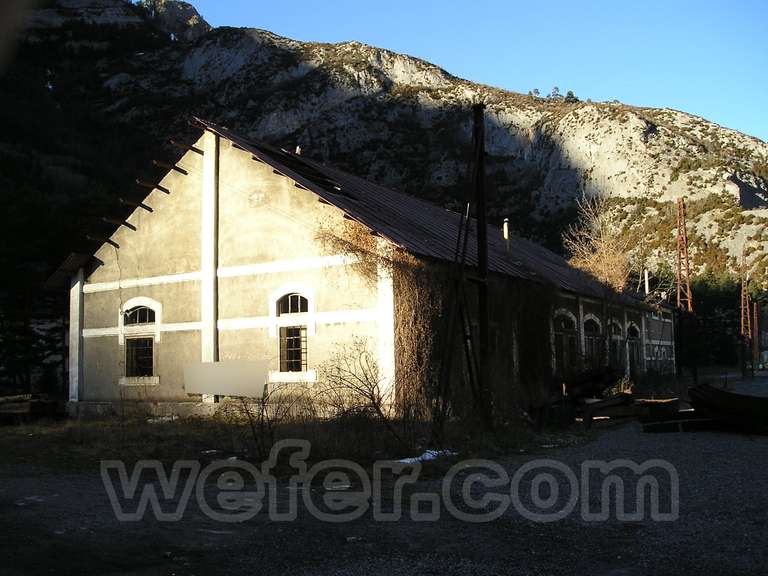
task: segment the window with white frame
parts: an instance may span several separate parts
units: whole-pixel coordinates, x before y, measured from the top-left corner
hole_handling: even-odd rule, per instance
[[[279,329],[279,344],[280,372],[307,372],[307,328],[306,324],[296,322],[298,325],[281,325]],[[308,299],[297,293],[291,293],[283,296],[277,301],[277,316],[281,317],[297,314],[303,314],[308,312]]]
[[[285,314],[304,313],[308,312],[308,299],[297,293],[290,293],[292,294],[287,294],[280,298],[277,303],[277,317]]]
[[[148,306],[140,305],[141,306],[136,306],[128,310],[124,313],[124,326],[136,326],[149,324],[153,324],[155,321],[155,311]]]
[[[135,306],[123,312],[123,325],[126,329],[125,344],[125,377],[132,378],[151,377],[155,375],[154,362],[155,320],[156,322],[155,311],[147,306]]]

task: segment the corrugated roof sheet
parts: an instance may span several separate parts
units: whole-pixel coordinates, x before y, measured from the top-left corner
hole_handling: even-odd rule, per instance
[[[227,129],[202,120],[198,120],[203,127],[230,141],[314,193],[390,241],[416,255],[453,262],[461,217],[458,213],[444,209],[418,198],[391,190],[342,171],[265,144],[257,144],[234,133]],[[522,279],[547,282],[563,290],[605,298],[607,287],[591,276],[570,266],[564,258],[533,242],[511,235],[509,252],[499,227],[489,227],[489,268],[492,272]],[[467,244],[467,265],[477,266],[476,234],[470,232]],[[476,220],[471,218],[470,230],[476,230]]]

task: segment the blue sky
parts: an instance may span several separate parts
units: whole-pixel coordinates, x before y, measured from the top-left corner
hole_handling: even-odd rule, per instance
[[[694,1],[551,1],[477,0],[473,2],[381,0],[373,2],[347,0],[271,2],[244,0],[191,0],[203,16],[214,26],[241,26],[263,28],[298,40],[332,42],[355,40],[426,59],[463,78],[520,92],[538,88],[544,95],[557,85],[563,94],[569,89],[582,99],[611,100],[615,98],[629,104],[680,109],[768,141],[768,0]]]

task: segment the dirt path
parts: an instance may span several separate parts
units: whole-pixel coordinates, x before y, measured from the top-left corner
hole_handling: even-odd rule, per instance
[[[549,574],[630,575],[651,574],[764,574],[768,561],[768,437],[752,437],[717,433],[643,434],[635,423],[605,432],[589,444],[564,448],[541,447],[537,454],[520,455],[500,462],[511,477],[522,465],[538,458],[555,459],[577,472],[584,461],[626,458],[639,462],[662,458],[674,465],[680,477],[680,518],[673,522],[637,521],[584,521],[578,509],[560,521],[540,523],[526,519],[512,506],[496,520],[477,524],[461,521],[444,512],[436,522],[417,522],[408,517],[395,522],[375,522],[369,514],[354,522],[339,524],[323,523],[302,511],[294,522],[271,522],[265,512],[241,524],[224,524],[207,518],[196,505],[191,505],[180,522],[160,523],[149,515],[139,522],[117,522],[98,473],[62,473],[25,465],[0,465],[0,574],[133,574],[137,575],[246,574]],[[421,481],[414,490],[437,494],[438,481]],[[284,500],[291,493],[286,485],[278,490]],[[662,501],[670,494],[662,486]]]

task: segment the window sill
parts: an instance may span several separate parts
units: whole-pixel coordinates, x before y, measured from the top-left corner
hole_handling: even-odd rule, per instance
[[[155,386],[159,385],[159,376],[147,376],[143,377],[121,377],[119,380],[119,385],[124,386]]]
[[[270,371],[268,375],[268,383],[313,383],[317,381],[317,373],[315,369],[298,372],[290,372]]]

